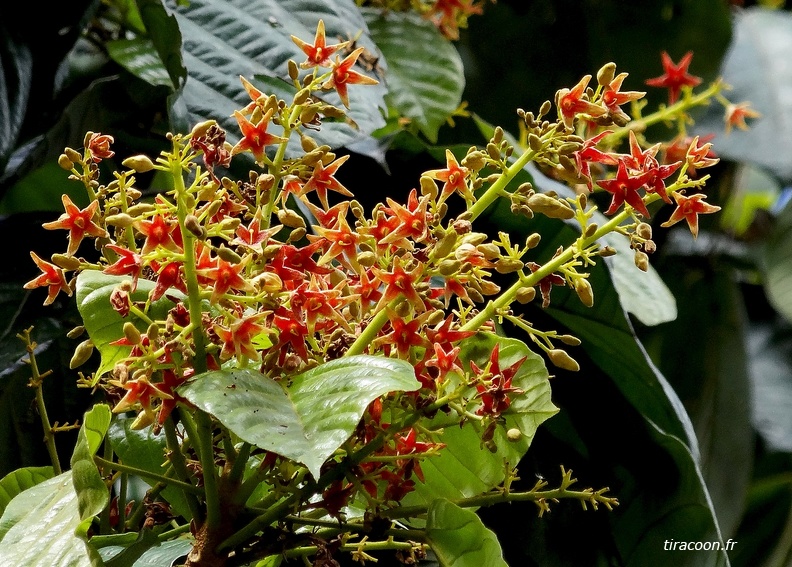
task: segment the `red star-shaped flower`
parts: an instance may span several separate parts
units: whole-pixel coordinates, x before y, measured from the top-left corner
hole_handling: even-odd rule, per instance
[[[236,356],[237,358],[258,359],[258,354],[252,340],[263,333],[267,332],[267,328],[261,323],[262,318],[266,316],[266,313],[258,313],[245,317],[234,317],[228,327],[216,325],[212,328],[223,343],[220,357],[224,360]]]
[[[667,221],[661,224],[662,227],[669,227],[684,219],[688,224],[691,232],[695,238],[698,233],[698,215],[713,213],[719,211],[721,207],[704,202],[705,194],[698,193],[688,196],[678,193],[674,193],[673,196],[676,203],[677,207]]]
[[[688,73],[688,67],[692,61],[693,53],[689,51],[683,57],[678,64],[674,64],[667,52],[663,51],[661,56],[664,74],[658,77],[646,80],[647,85],[655,87],[667,88],[669,91],[669,105],[673,104],[678,100],[681,89],[685,86],[694,87],[701,83],[702,79]]]
[[[126,275],[132,277],[132,290],[136,288],[137,282],[142,269],[142,259],[140,255],[130,250],[114,244],[109,244],[105,247],[119,255],[118,259],[112,264],[106,267],[103,271],[104,274],[120,276]]]
[[[456,191],[464,197],[466,201],[473,201],[474,197],[467,184],[468,169],[460,165],[451,150],[446,149],[446,168],[427,171],[424,175],[433,179],[444,182],[441,192],[440,202],[444,200]]]
[[[345,107],[349,108],[348,89],[349,84],[373,85],[378,84],[377,80],[362,74],[351,69],[359,57],[365,49],[364,47],[358,47],[343,60],[337,59],[333,66],[331,78],[323,84],[323,89],[335,89]]]
[[[71,200],[68,195],[64,194],[61,199],[65,209],[65,213],[61,215],[57,221],[50,222],[42,224],[43,228],[51,230],[56,229],[64,229],[69,230],[67,255],[73,255],[77,250],[82,240],[86,234],[95,237],[102,237],[107,236],[107,232],[102,228],[93,222],[93,218],[99,206],[99,201],[93,201],[84,209],[80,210]]]
[[[620,106],[628,102],[640,99],[647,93],[643,92],[633,91],[619,92],[624,79],[629,75],[626,73],[621,73],[614,78],[604,89],[602,93],[601,100],[608,110],[615,114],[624,114]]]
[[[581,113],[596,117],[607,114],[608,109],[601,105],[595,104],[585,98],[586,89],[591,78],[591,75],[585,75],[573,89],[564,88],[559,90],[556,95],[556,102],[560,116],[565,125],[569,128],[573,127],[575,117]]]
[[[654,174],[651,172],[644,172],[637,175],[630,175],[624,160],[620,160],[615,178],[606,180],[598,181],[598,185],[613,195],[610,206],[605,214],[610,215],[615,213],[621,205],[625,202],[646,218],[650,217],[642,198],[638,193],[638,189],[644,187]]]
[[[258,162],[262,162],[265,155],[265,150],[266,146],[285,142],[285,138],[267,133],[267,130],[274,111],[271,108],[261,119],[257,124],[253,124],[238,109],[234,113],[243,136],[243,138],[231,149],[231,155],[233,156],[245,151],[251,151]]]
[[[351,197],[354,195],[336,179],[335,175],[342,164],[349,159],[350,155],[343,155],[325,167],[320,160],[315,166],[311,176],[303,186],[300,195],[304,195],[312,191],[316,192],[325,210],[329,209],[328,196],[328,191],[331,190],[339,193],[345,196]]]
[[[477,410],[476,414],[498,417],[511,406],[510,395],[523,393],[521,389],[511,386],[514,376],[527,357],[521,358],[511,365],[501,370],[499,364],[499,343],[495,344],[487,367],[483,370],[479,369],[473,361],[470,362],[471,370],[479,377],[480,382],[475,386],[482,401],[482,406]]]
[[[59,291],[63,291],[69,296],[73,295],[63,272],[61,268],[43,260],[31,251],[30,254],[33,260],[43,273],[22,286],[26,289],[48,286],[48,296],[44,302],[44,305],[48,305],[53,302]]]

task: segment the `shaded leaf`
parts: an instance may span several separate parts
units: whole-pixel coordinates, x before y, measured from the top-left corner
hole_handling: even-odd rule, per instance
[[[696,431],[701,453],[701,470],[712,499],[721,530],[725,536],[732,536],[742,516],[744,499],[750,480],[753,461],[754,434],[751,427],[751,407],[746,402],[751,393],[748,374],[748,359],[744,337],[747,332],[743,301],[736,283],[730,273],[716,268],[708,268],[703,258],[675,261],[668,260],[665,265],[669,273],[685,273],[686,278],[674,278],[671,285],[680,302],[680,315],[676,321],[647,331],[645,342],[663,374],[668,377],[690,415]]]
[[[187,73],[182,60],[181,47],[181,36],[178,23],[175,17],[167,12],[163,5],[163,0],[135,0],[141,19],[146,28],[147,33],[163,64],[172,82],[172,86],[177,89],[181,87],[186,79]]]
[[[440,34],[432,22],[416,13],[364,9],[363,13],[369,26],[372,37],[385,58],[388,70],[384,80],[388,90],[387,101],[400,115],[413,121],[424,135],[433,143],[437,141],[438,130],[459,106],[465,83],[462,61],[454,45]]]
[[[294,88],[287,76],[287,60],[292,59],[299,63],[306,57],[289,36],[294,35],[306,41],[313,41],[319,18],[324,21],[328,40],[355,38],[358,45],[376,54],[376,47],[370,39],[366,25],[354,0],[313,1],[303,0],[195,0],[174,9],[182,36],[183,55],[188,77],[183,89],[174,101],[171,114],[174,129],[188,131],[195,123],[214,118],[229,132],[229,142],[239,140],[238,126],[232,116],[234,110],[251,102],[239,79],[242,75],[266,93],[289,98]],[[381,84],[372,86],[352,85],[349,90],[350,109],[348,114],[353,122],[325,122],[320,132],[311,132],[311,136],[320,144],[326,143],[336,148],[363,138],[384,124],[383,118],[385,87]],[[335,93],[321,94],[329,103],[342,107]],[[289,153],[300,152],[299,140],[294,140]],[[256,81],[262,76],[269,78],[265,87]],[[273,124],[271,133],[278,134],[278,128]]]
[[[256,446],[304,464],[316,479],[319,475],[319,468],[353,432],[370,402],[382,395],[395,391],[414,391],[420,386],[409,363],[394,359],[360,355],[331,361],[296,376],[289,387],[254,370],[242,369],[209,372],[201,375],[179,388],[179,394],[203,410],[213,415],[240,438]]]
[[[768,299],[773,306],[788,322],[792,322],[792,202],[788,202],[777,218],[775,225],[761,250],[761,266],[765,281],[764,285]]]
[[[151,428],[133,429],[134,419],[118,419],[113,422],[108,431],[108,438],[114,451],[124,463],[133,467],[159,474],[163,471],[162,465],[165,461],[166,442],[164,433],[155,434]],[[184,495],[181,490],[168,486],[162,490],[162,496],[169,504],[175,513],[186,519],[191,519],[191,514]],[[143,479],[142,480],[153,486],[153,482]]]
[[[33,60],[29,47],[23,44],[15,42],[10,34],[4,33],[0,42],[0,171],[4,170],[9,155],[16,143],[25,117],[33,78],[32,68]]]
[[[438,564],[442,567],[508,567],[503,558],[498,540],[492,531],[486,528],[475,512],[460,507],[445,499],[434,500],[428,509],[426,532],[429,544],[436,557]]]

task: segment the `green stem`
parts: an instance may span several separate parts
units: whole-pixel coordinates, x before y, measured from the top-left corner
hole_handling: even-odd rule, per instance
[[[184,482],[142,469],[119,463],[107,460],[97,455],[94,458],[94,462],[99,466],[137,476],[163,484],[167,486],[174,486],[194,495],[203,495],[203,489]]]
[[[50,372],[40,374],[35,355],[35,350],[37,345],[30,337],[32,327],[17,335],[25,343],[28,356],[28,361],[31,368],[31,378],[28,384],[34,388],[36,405],[38,411],[44,434],[44,440],[53,468],[54,474],[58,475],[62,473],[62,469],[60,463],[54,437],[54,430],[49,419],[43,393],[43,380]]]
[[[684,97],[674,104],[661,109],[647,116],[630,121],[627,125],[615,130],[604,139],[603,143],[607,145],[613,145],[623,137],[628,135],[630,131],[643,131],[652,125],[670,120],[674,118],[678,117],[691,108],[709,103],[709,99],[718,94],[724,87],[723,81],[715,81],[706,89],[697,94]]]
[[[536,158],[540,151],[536,151],[529,148],[521,154],[477,200],[468,210],[471,222],[479,216],[502,194],[506,187],[519,172],[530,162]],[[556,135],[556,130],[553,129],[543,134],[541,138],[542,146]]]
[[[388,309],[382,309],[374,316],[345,353],[344,356],[350,356],[362,354],[368,345],[374,340],[381,329],[387,323],[389,318],[388,313]],[[393,309],[403,297],[399,296],[391,301],[388,307]]]
[[[580,239],[532,273],[520,279],[507,289],[495,300],[489,302],[480,312],[461,327],[461,331],[476,331],[500,311],[508,307],[514,300],[518,291],[522,288],[535,285],[545,277],[553,273],[570,260],[583,249],[603,236],[611,232],[625,220],[630,217],[631,212],[624,210],[597,229],[590,237]],[[657,197],[655,194],[650,197]]]

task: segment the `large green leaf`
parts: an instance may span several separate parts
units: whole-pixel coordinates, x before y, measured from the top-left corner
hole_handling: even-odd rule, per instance
[[[109,343],[124,337],[123,326],[125,322],[133,322],[143,333],[147,326],[144,321],[131,314],[124,318],[112,308],[110,297],[114,289],[129,277],[106,275],[94,269],[78,274],[76,294],[78,308],[89,336],[101,355],[101,363],[95,374],[97,377],[113,368],[116,362],[129,355],[130,348],[126,346],[113,345]],[[164,318],[168,310],[173,307],[173,302],[164,296],[151,305],[148,315],[153,318]],[[145,301],[148,294],[155,286],[155,282],[140,279],[136,290],[132,295],[133,301]]]
[[[11,500],[17,495],[25,490],[53,477],[53,468],[50,466],[42,467],[27,467],[16,470],[8,474],[0,480],[0,518]]]
[[[79,431],[76,445],[71,460],[72,478],[78,498],[78,504],[81,520],[85,520],[99,514],[109,502],[109,492],[93,459],[104,439],[110,424],[111,418],[110,406],[103,404],[98,404],[86,413]]]
[[[181,538],[163,542],[160,544],[145,551],[132,565],[132,567],[169,567],[173,565],[177,565],[176,560],[188,554],[193,544],[192,538]],[[108,565],[111,565],[112,559],[122,553],[125,548],[116,546],[108,546],[101,549],[101,555]]]
[[[216,371],[202,374],[180,388],[178,393],[203,410],[211,414],[236,435],[254,445],[304,464],[317,479],[320,467],[352,434],[369,403],[383,394],[396,391],[412,391],[421,387],[410,364],[400,360],[364,355],[359,355],[328,362],[295,377],[287,389],[281,383],[250,369]]]
[[[313,40],[319,18],[324,21],[328,43],[335,43],[337,38],[356,38],[357,44],[377,53],[359,9],[353,0],[192,0],[173,8],[182,36],[183,59],[188,73],[187,81],[172,107],[173,126],[178,130],[187,130],[200,121],[216,118],[228,132],[230,140],[239,139],[238,126],[232,117],[233,111],[248,104],[250,100],[240,81],[240,75],[260,87],[263,92],[289,98],[295,89],[287,75],[287,60],[301,62],[306,58],[289,36],[294,35],[308,42]],[[373,86],[349,86],[350,109],[348,113],[354,124],[343,122],[326,122],[320,131],[310,133],[318,142],[340,147],[365,137],[385,123],[383,118],[385,86],[381,83]],[[321,95],[331,103],[341,107],[340,101],[334,92]],[[295,143],[291,151],[299,151],[299,144]],[[277,127],[273,124],[271,133],[277,133]],[[386,71],[382,60],[379,65]]]
[[[789,325],[782,321],[778,323],[757,323],[750,326],[750,331],[747,335],[747,344],[750,356],[750,376],[752,384],[752,410],[753,426],[768,450],[788,453],[792,453],[792,414],[789,410],[792,404],[792,331]]]
[[[15,42],[10,34],[3,33],[0,42],[0,171],[4,170],[7,159],[18,138],[24,119],[33,78],[32,68],[33,60],[30,49],[27,45]]]
[[[388,63],[388,71],[385,78],[388,93],[386,100],[400,115],[413,121],[424,135],[434,144],[437,140],[438,130],[460,104],[465,82],[462,60],[453,44],[441,35],[434,24],[427,19],[415,13],[364,9],[363,13],[369,26],[372,37]]]
[[[80,513],[71,470],[23,491],[11,500],[0,519],[0,565],[35,567],[90,567],[94,565],[84,542],[75,535],[75,530],[80,523]]]
[[[738,162],[749,162],[768,170],[786,182],[792,181],[792,153],[778,150],[792,145],[792,101],[787,95],[792,87],[792,76],[788,68],[788,54],[792,46],[792,14],[786,11],[753,7],[734,13],[734,37],[720,72],[731,88],[725,95],[735,103],[750,102],[752,108],[761,113],[761,118],[748,120],[750,127],[748,131],[734,130],[728,135],[725,130],[724,109],[721,104],[711,104],[702,116],[696,116],[695,133],[714,134],[713,147],[719,156]]]
[[[493,532],[485,527],[475,512],[460,507],[445,499],[436,499],[429,507],[426,530],[427,540],[441,567],[508,567],[503,558],[498,540]]]
[[[123,463],[130,466],[154,473],[162,474],[167,449],[164,433],[155,434],[152,428],[132,429],[133,419],[117,419],[111,425],[108,432],[108,437],[114,451]],[[169,504],[174,512],[186,519],[190,519],[191,515],[183,492],[179,489],[172,487],[166,487],[161,493],[163,497]],[[150,481],[142,479],[146,482],[153,485]]]
[[[792,322],[792,200],[784,208],[778,216],[775,224],[761,251],[761,267],[764,275],[766,292],[769,300],[775,308],[788,322]]]
[[[415,491],[406,496],[405,504],[427,504],[438,498],[458,499],[484,493],[499,485],[504,479],[505,470],[504,462],[515,467],[527,450],[539,425],[559,411],[552,402],[549,375],[542,358],[517,339],[506,338],[488,333],[479,333],[463,342],[460,356],[463,366],[468,367],[471,360],[484,369],[495,346],[499,345],[499,368],[506,368],[522,358],[527,357],[516,373],[512,384],[523,392],[512,396],[512,404],[504,414],[505,424],[497,428],[494,439],[498,451],[492,452],[483,446],[481,440],[482,432],[478,424],[468,422],[460,428],[455,420],[440,413],[425,425],[432,429],[444,428],[441,441],[445,446],[436,457],[426,460],[421,464],[426,483],[416,482]],[[509,441],[505,432],[511,428],[519,429],[522,435],[518,441]]]
[[[136,76],[150,84],[173,87],[173,83],[154,46],[150,39],[137,37],[132,39],[124,39],[111,41],[106,44],[108,53],[112,59]]]
[[[187,72],[183,64],[181,53],[181,37],[178,24],[174,16],[166,11],[161,0],[135,0],[141,19],[163,64],[172,83],[173,87],[177,88],[181,87],[186,79]]]

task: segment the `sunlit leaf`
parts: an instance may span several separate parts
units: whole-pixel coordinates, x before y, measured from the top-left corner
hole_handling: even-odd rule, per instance
[[[388,358],[359,355],[328,362],[295,377],[289,387],[256,371],[247,369],[215,371],[200,375],[180,388],[178,393],[203,410],[211,414],[242,439],[260,448],[271,451],[305,465],[317,479],[320,467],[353,432],[371,401],[389,392],[416,390],[421,384],[415,379],[413,367],[403,361]]]
[[[503,558],[498,540],[493,532],[485,527],[475,512],[460,507],[445,499],[439,499],[432,502],[428,510],[426,531],[428,542],[441,567],[508,567]]]

